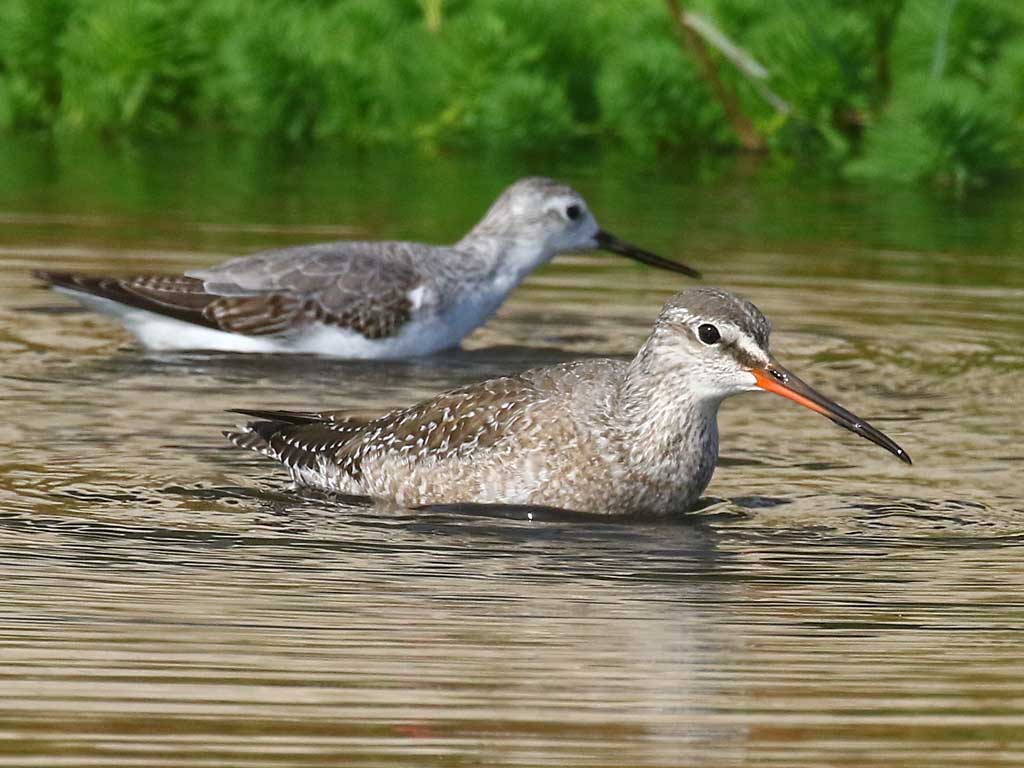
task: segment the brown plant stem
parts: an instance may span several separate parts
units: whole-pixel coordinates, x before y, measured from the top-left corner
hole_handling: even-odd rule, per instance
[[[878,116],[888,104],[892,89],[892,80],[891,47],[896,25],[905,0],[893,0],[892,2],[882,3],[874,19],[875,86],[872,102],[873,113]]]
[[[696,59],[704,78],[711,88],[724,110],[727,118],[744,149],[758,152],[766,150],[765,141],[755,128],[752,121],[744,111],[736,94],[723,83],[719,74],[718,67],[704,41],[688,22],[679,0],[666,0],[671,15],[675,22],[681,43]]]

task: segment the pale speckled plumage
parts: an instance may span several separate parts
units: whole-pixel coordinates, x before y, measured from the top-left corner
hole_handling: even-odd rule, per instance
[[[718,450],[716,417],[721,395],[703,396],[693,384],[694,360],[681,336],[695,314],[734,324],[746,338],[766,347],[768,324],[752,305],[723,292],[701,289],[682,293],[666,305],[650,337],[632,362],[607,359],[578,361],[490,380],[452,391],[410,408],[396,410],[374,420],[275,414],[228,435],[236,443],[284,462],[296,482],[340,492],[391,499],[402,505],[465,502],[532,504],[598,512],[667,514],[689,508],[710,481]]]
[[[353,358],[400,358],[428,354],[454,345],[491,316],[529,272],[563,251],[603,248],[680,272],[688,269],[621,242],[601,232],[582,198],[569,187],[545,178],[533,177],[519,180],[502,193],[479,222],[462,240],[450,246],[394,241],[344,241],[300,246],[235,258],[223,264],[178,275],[142,275],[119,278],[41,271],[35,274],[60,291],[101,312],[116,317],[149,349],[214,349],[243,352],[307,352]]]
[[[722,290],[699,288],[678,293],[663,308],[652,331],[632,361],[601,359],[572,362],[493,379],[448,392],[421,403],[374,418],[329,414],[241,411],[260,419],[226,435],[239,447],[255,450],[285,464],[296,483],[344,493],[388,499],[405,506],[467,502],[539,505],[599,513],[666,515],[690,509],[711,480],[718,453],[717,411],[725,397],[759,388],[782,394],[891,451],[909,464],[906,453],[881,432],[805,385],[771,357],[769,345],[770,324],[752,304]]]

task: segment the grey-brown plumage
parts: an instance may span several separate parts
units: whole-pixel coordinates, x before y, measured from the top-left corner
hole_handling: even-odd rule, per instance
[[[601,230],[581,197],[568,186],[540,177],[519,180],[503,192],[475,227],[457,243],[447,246],[395,241],[346,241],[299,246],[237,258],[218,266],[177,275],[145,275],[120,278],[38,270],[34,276],[89,306],[118,318],[150,349],[213,349],[250,352],[305,352],[354,358],[399,358],[427,354],[459,344],[463,337],[487,320],[528,273],[562,251],[604,249],[659,267],[695,276],[695,271],[628,244]]]
[[[573,362],[494,379],[447,392],[425,402],[373,418],[266,411],[240,411],[258,418],[239,431],[225,433],[236,444],[284,463],[297,483],[340,492],[390,499],[405,506],[461,502],[531,504],[594,512],[665,515],[689,509],[710,481],[718,454],[717,410],[724,397],[757,388],[772,390],[811,408],[908,460],[901,448],[872,427],[815,392],[772,359],[768,347],[770,325],[755,306],[724,291],[697,288],[677,295],[665,305],[649,337],[631,362],[606,359]]]
[[[341,242],[280,250],[234,260],[221,266],[184,275],[138,275],[121,278],[39,270],[33,275],[55,287],[83,293],[213,330],[255,336],[270,336],[294,333],[317,324],[352,331],[369,340],[394,336],[412,317],[414,307],[410,294],[429,279],[414,267],[415,256],[420,256],[420,269],[431,263],[428,252],[410,253],[414,244]]]

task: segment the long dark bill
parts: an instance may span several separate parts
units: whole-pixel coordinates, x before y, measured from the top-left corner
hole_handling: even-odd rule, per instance
[[[891,452],[907,464],[911,464],[911,458],[897,443],[873,426],[819,393],[773,360],[766,368],[753,370],[757,385],[762,389],[780,395],[824,416],[840,426],[859,435]]]
[[[599,230],[595,236],[595,240],[599,248],[634,260],[648,265],[679,273],[695,278],[701,278],[700,272],[684,264],[666,259],[653,253],[621,240],[607,231]]]

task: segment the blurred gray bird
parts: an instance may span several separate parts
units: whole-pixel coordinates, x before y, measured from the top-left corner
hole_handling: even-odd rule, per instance
[[[624,242],[600,228],[582,197],[570,187],[546,178],[534,177],[519,180],[501,194],[482,219],[466,236],[450,247],[397,241],[343,241],[294,247],[235,258],[219,266],[178,275],[142,275],[122,278],[36,270],[33,275],[87,306],[117,318],[149,349],[210,349],[239,352],[310,353],[340,357],[395,359],[428,354],[457,345],[465,336],[488,320],[527,274],[562,252],[602,249],[651,265],[697,278],[697,271]]]
[[[688,510],[710,482],[718,454],[717,412],[728,396],[758,389],[776,393],[810,409],[911,463],[907,453],[883,433],[811,388],[779,364],[769,352],[769,322],[753,304],[721,290],[697,288],[678,293],[663,308],[650,335],[633,360],[596,359],[540,368],[463,387],[374,419],[336,413],[306,413],[240,410],[257,420],[225,435],[239,447],[253,450],[285,464],[296,484],[390,500],[407,507],[464,502],[539,505],[579,511],[614,514],[667,515]]]

